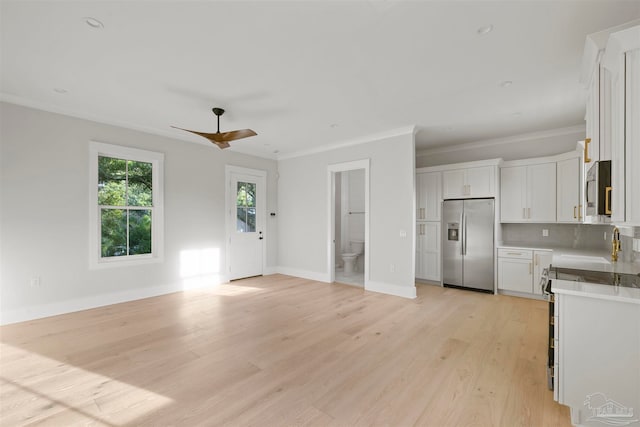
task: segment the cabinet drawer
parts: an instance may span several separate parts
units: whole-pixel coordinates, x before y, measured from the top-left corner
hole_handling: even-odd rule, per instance
[[[498,257],[503,258],[511,258],[531,260],[533,256],[533,250],[514,249],[504,248],[498,248]]]

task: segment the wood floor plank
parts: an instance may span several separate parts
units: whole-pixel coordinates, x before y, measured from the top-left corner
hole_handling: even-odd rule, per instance
[[[546,389],[546,302],[418,284],[417,299],[411,300],[365,291],[353,286],[323,283],[282,275],[274,275],[236,281],[208,289],[194,290],[0,327],[0,426],[31,425],[73,426],[170,425],[343,426],[347,425],[504,426],[570,425],[568,409],[554,402],[551,391]]]

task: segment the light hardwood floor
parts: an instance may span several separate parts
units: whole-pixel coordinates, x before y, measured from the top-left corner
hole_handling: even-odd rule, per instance
[[[295,425],[541,426],[570,425],[568,409],[554,402],[546,384],[546,302],[419,285],[417,299],[413,300],[367,292],[352,286],[322,283],[280,275],[236,281],[210,290],[189,291],[2,327],[0,362],[0,425],[155,425],[245,425],[268,426]]]

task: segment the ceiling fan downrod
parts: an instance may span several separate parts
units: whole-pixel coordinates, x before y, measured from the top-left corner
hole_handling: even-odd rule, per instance
[[[225,110],[221,108],[213,107],[215,108],[212,108],[213,113],[217,116],[217,133],[220,133],[220,123],[219,123],[221,114],[224,114]]]

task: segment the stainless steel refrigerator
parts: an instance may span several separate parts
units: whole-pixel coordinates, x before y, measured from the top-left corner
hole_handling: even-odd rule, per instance
[[[444,200],[442,209],[443,233],[442,257],[443,261],[443,285],[448,286],[461,287],[492,292],[494,291],[494,226],[495,216],[494,199],[466,199],[462,200]]]

